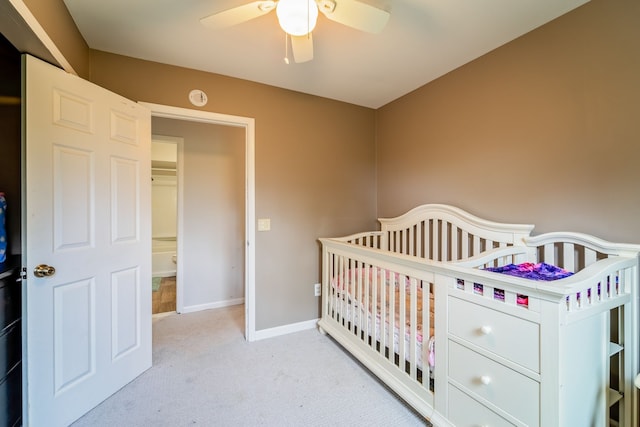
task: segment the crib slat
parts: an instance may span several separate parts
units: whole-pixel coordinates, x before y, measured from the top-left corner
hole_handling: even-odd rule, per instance
[[[355,323],[356,310],[349,303],[348,299],[349,295],[353,298],[357,298],[357,292],[356,288],[358,279],[356,275],[357,266],[357,262],[349,258],[348,267],[349,285],[346,291],[346,294],[344,298],[344,302],[347,306],[350,311],[350,315],[349,319],[350,323],[348,324],[349,330],[353,333],[355,333]]]
[[[413,255],[414,253],[413,247],[414,237],[413,232],[414,234],[414,226],[409,227],[411,228],[406,229],[405,233],[406,235],[405,249],[405,253],[409,255]]]
[[[370,273],[371,265],[366,263],[363,267],[363,274],[364,278],[363,283],[364,287],[363,292],[363,297],[361,300],[363,305],[363,309],[361,311],[362,318],[360,323],[360,327],[363,332],[363,339],[367,340],[371,333],[370,326],[369,317],[369,313],[373,312],[371,305],[370,299],[371,277]]]
[[[400,253],[406,254],[410,254],[409,251],[410,232],[410,228],[405,228],[402,232],[402,246],[400,249]]]
[[[411,378],[416,379],[417,377],[416,360],[417,348],[416,344],[417,340],[417,333],[418,319],[417,314],[418,309],[417,296],[417,279],[411,277],[410,284],[410,321],[410,330],[409,349],[410,355],[409,359],[410,367],[410,373]]]
[[[584,267],[586,267],[596,262],[597,260],[597,253],[596,251],[586,247],[584,249],[584,258],[585,264],[584,262]]]
[[[380,309],[378,325],[379,330],[380,342],[380,352],[384,357],[384,350],[387,344],[387,333],[385,324],[385,320],[388,315],[385,286],[384,276],[385,272],[383,268],[379,268],[376,272],[377,288],[379,291],[380,305]]]
[[[454,260],[458,260],[460,259],[459,252],[459,243],[458,239],[459,235],[459,228],[454,225],[456,224],[451,224],[451,240],[450,238],[451,246],[451,255],[452,255],[451,259]]]
[[[371,291],[372,295],[370,311],[371,313],[371,327],[372,345],[375,351],[375,345],[376,337],[380,337],[379,340],[382,341],[382,335],[377,324],[376,319],[379,318],[383,318],[384,314],[379,312],[377,307],[383,307],[383,304],[378,305],[377,303],[379,296],[378,290],[379,288],[378,278],[379,272],[377,266],[372,266],[371,275],[372,287]]]
[[[416,255],[420,257],[424,257],[424,249],[422,245],[423,239],[423,232],[422,228],[424,223],[420,222],[417,226],[416,233],[416,243],[415,241],[416,249]]]
[[[448,232],[448,222],[442,221],[441,240],[441,258],[440,258],[442,261],[446,261],[450,260],[449,255],[449,248],[448,241],[449,243]]]
[[[634,267],[633,269],[626,269],[624,274],[618,274],[619,280],[618,288],[620,293],[632,293],[633,291],[631,287],[634,282],[635,278],[638,277],[638,269]]]
[[[480,253],[481,251],[481,239],[477,236],[473,236],[473,254],[471,255],[476,255]]]
[[[548,264],[556,265],[557,266],[558,264],[555,255],[555,244],[552,243],[544,245],[544,257],[543,261]]]
[[[427,220],[424,224],[424,231],[425,235],[424,242],[424,247],[425,245],[424,252],[425,252],[424,257],[427,259],[433,259],[433,249],[431,237],[432,233],[432,225],[431,220]]]
[[[462,248],[461,258],[465,258],[469,257],[469,233],[463,229],[461,238]]]
[[[340,297],[340,301],[342,308],[342,321],[345,328],[348,326],[349,316],[349,311],[348,296],[350,284],[349,282],[350,278],[350,259],[345,257],[343,265],[344,271],[344,283],[343,291]]]
[[[574,244],[568,243],[563,244],[563,268],[567,270],[572,272],[576,272],[575,257],[575,249]]]
[[[398,321],[396,327],[396,322],[395,317],[391,318],[394,329],[397,327],[399,364],[402,368],[406,357],[405,339],[406,331],[406,317],[407,313],[406,300],[406,284],[407,276],[398,274],[393,271],[393,278],[390,278],[390,292],[395,293],[395,289],[398,289],[399,306]]]
[[[389,348],[389,352],[388,357],[393,363],[394,356],[393,352],[394,336],[394,330],[393,325],[395,317],[395,293],[389,287],[389,279],[388,275],[393,273],[388,270],[384,270],[383,276],[382,276],[384,291],[382,291],[383,295],[388,293],[389,296],[388,301],[388,318],[381,319],[381,323],[385,323],[385,326],[387,329],[387,345]],[[385,322],[385,319],[389,320]]]
[[[428,352],[428,345],[431,335],[431,318],[430,320],[431,307],[430,294],[431,296],[430,284],[422,282],[422,344],[421,349],[422,371],[422,384],[429,384],[429,376],[430,370],[428,362],[429,361]]]
[[[410,246],[410,254],[414,256],[419,255],[419,250],[416,244],[417,235],[420,234],[416,231],[417,226],[412,226],[410,230],[409,242]]]
[[[432,245],[433,249],[432,258],[434,260],[441,260],[440,251],[441,246],[440,245],[441,238],[440,237],[440,229],[439,220],[434,220],[433,223]]]
[[[344,258],[342,255],[338,260],[338,282],[341,286],[340,292],[336,294],[336,310],[338,319],[341,324],[344,325],[345,319],[344,306],[342,302],[344,297],[346,282],[344,263]]]
[[[334,283],[337,287],[337,277],[335,269],[335,258],[332,253],[328,253],[327,256],[329,260],[326,267],[327,269],[327,280],[329,280],[327,299],[324,315],[328,315],[329,317],[333,317],[332,313],[333,311],[333,300],[335,292]]]
[[[357,279],[355,285],[356,289],[354,294],[356,300],[361,303],[357,306],[352,308],[353,313],[352,315],[353,319],[352,323],[354,332],[361,334],[361,330],[363,325],[366,321],[366,319],[363,319],[362,310],[362,305],[363,301],[362,294],[363,278],[365,271],[364,266],[361,262],[355,261],[355,266],[354,270],[357,271]]]

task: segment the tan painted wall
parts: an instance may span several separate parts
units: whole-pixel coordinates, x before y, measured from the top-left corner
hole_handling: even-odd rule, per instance
[[[486,218],[536,224],[536,233],[557,230],[582,231],[616,241],[640,243],[640,3],[636,0],[594,0],[574,11],[385,106],[378,111],[378,212],[380,216],[393,216],[421,203],[441,202],[454,204]]]
[[[24,3],[38,21],[45,31],[73,68],[76,74],[83,78],[88,79],[90,67],[89,58],[89,48],[76,26],[72,18],[62,0],[23,0]]]
[[[313,319],[319,315],[318,298],[313,296],[313,284],[319,281],[320,251],[318,237],[342,235],[375,227],[375,159],[374,146],[375,114],[374,110],[245,81],[193,70],[144,61],[97,51],[91,51],[92,82],[134,100],[191,108],[187,97],[190,90],[196,88],[204,90],[208,95],[207,111],[256,118],[256,218],[271,218],[272,231],[256,233],[256,329],[260,330]]]
[[[209,96],[208,111],[256,118],[256,214],[258,218],[272,218],[272,232],[258,233],[256,245],[256,326],[257,330],[313,319],[319,315],[319,298],[313,296],[313,284],[320,280],[319,265],[320,256],[319,237],[341,235],[375,227],[375,153],[374,148],[375,114],[374,110],[223,76],[129,58],[88,49],[64,5],[63,0],[23,0],[27,6],[78,74],[108,89],[134,100],[190,108],[187,93],[194,88],[205,90]]]

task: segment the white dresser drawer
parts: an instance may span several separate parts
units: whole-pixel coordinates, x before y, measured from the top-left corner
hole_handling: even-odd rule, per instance
[[[513,427],[514,425],[478,402],[454,386],[448,385],[449,410],[448,419],[457,427],[483,427],[487,426],[494,427]]]
[[[539,426],[539,386],[538,382],[473,351],[449,339],[448,344],[449,362],[448,367],[450,379],[455,381],[466,389],[485,399],[500,408],[525,424],[531,426]]]
[[[448,317],[449,333],[529,369],[535,372],[539,372],[540,359],[539,350],[539,324],[454,297],[449,297]]]

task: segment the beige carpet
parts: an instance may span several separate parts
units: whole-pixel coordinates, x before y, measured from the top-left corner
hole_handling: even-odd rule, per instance
[[[426,426],[426,421],[408,407],[331,339],[314,330],[310,330],[251,343],[243,339],[243,305],[182,315],[174,314],[153,320],[153,367],[76,422],[73,427],[96,426],[393,426]]]

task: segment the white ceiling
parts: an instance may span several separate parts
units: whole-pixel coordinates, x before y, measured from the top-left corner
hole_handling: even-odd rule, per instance
[[[361,0],[390,11],[391,16],[385,29],[379,34],[364,33],[329,20],[320,13],[314,33],[314,58],[311,62],[284,64],[285,36],[279,26],[274,12],[227,29],[213,30],[201,25],[199,19],[213,13],[247,3],[252,0],[64,0],[80,31],[91,48],[152,61],[186,67],[239,78],[373,108],[378,108],[476,58],[587,2],[589,0]]]

